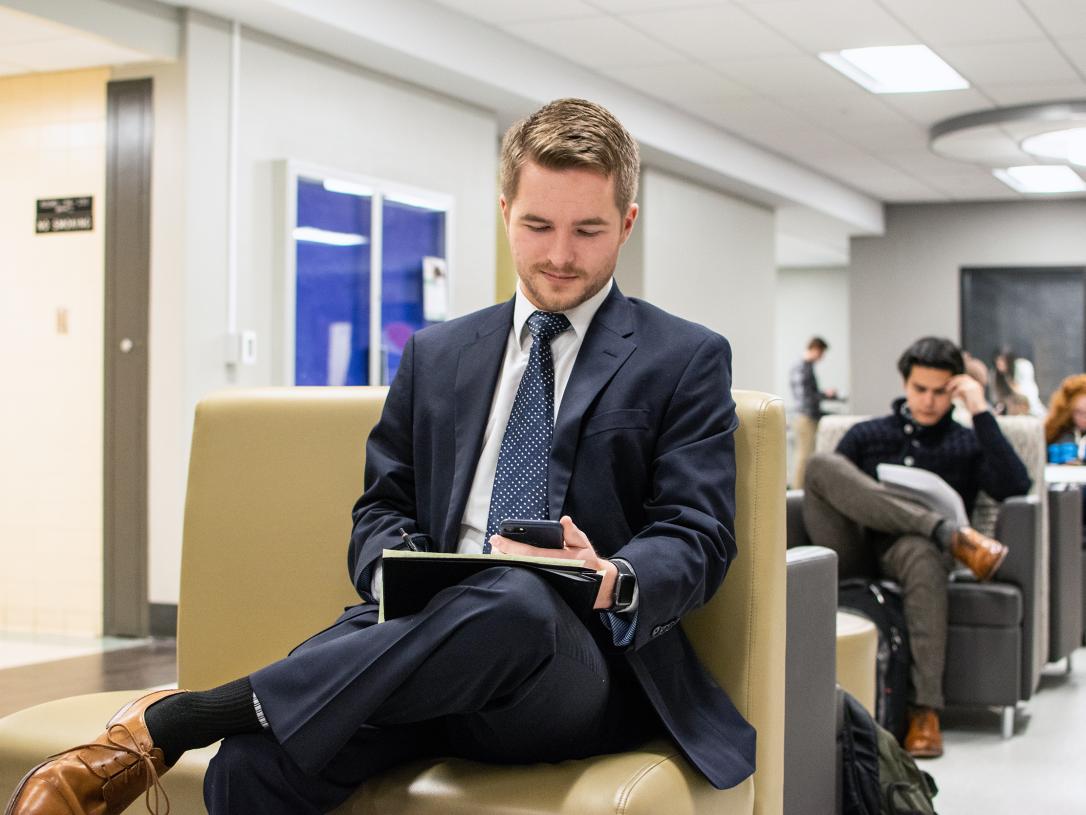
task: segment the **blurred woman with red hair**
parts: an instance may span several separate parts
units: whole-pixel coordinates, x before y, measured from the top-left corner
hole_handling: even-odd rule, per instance
[[[1077,374],[1065,378],[1059,387],[1053,394],[1050,401],[1048,416],[1045,423],[1046,444],[1073,443],[1078,447],[1078,459],[1083,459],[1086,446],[1086,374]]]

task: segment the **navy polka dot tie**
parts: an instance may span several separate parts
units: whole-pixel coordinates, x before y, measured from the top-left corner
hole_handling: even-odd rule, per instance
[[[526,321],[533,338],[527,365],[517,391],[500,449],[493,487],[483,551],[489,553],[491,549],[489,539],[496,532],[501,521],[507,518],[544,519],[548,518],[548,464],[553,430],[554,408],[554,370],[550,341],[571,327],[564,314],[536,311]]]

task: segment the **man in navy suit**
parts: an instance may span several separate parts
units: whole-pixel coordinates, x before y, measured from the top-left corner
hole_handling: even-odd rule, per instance
[[[699,662],[677,623],[714,595],[734,557],[735,406],[730,395],[730,347],[722,336],[621,294],[612,279],[619,251],[637,220],[638,147],[622,125],[597,104],[569,99],[553,102],[512,127],[503,142],[501,207],[520,282],[514,300],[421,331],[409,341],[382,415],[367,443],[365,491],[355,506],[348,567],[363,602],[277,663],[212,691],[154,693],[121,711],[99,742],[44,764],[17,789],[13,813],[50,812],[48,797],[61,787],[81,801],[111,800],[104,812],[118,812],[188,749],[225,738],[204,782],[210,812],[307,813],[331,810],[371,775],[411,758],[436,754],[512,763],[552,761],[629,749],[655,734],[667,734],[715,787],[732,787],[754,772],[755,734]],[[422,612],[377,624],[382,551],[399,547],[406,536],[441,551],[531,554],[582,560],[603,575],[591,618],[580,618],[533,572],[499,564],[435,595]],[[561,550],[540,549],[494,534],[502,517],[560,518],[565,543]],[[99,767],[98,774],[80,772],[80,758]]]

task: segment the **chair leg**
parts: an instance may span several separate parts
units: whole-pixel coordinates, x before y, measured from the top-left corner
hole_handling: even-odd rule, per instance
[[[1016,706],[1012,705],[1002,707],[1002,738],[1009,739],[1013,736],[1014,732]]]

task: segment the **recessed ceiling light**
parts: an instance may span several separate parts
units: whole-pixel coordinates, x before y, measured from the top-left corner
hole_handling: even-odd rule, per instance
[[[847,49],[837,52],[821,52],[819,58],[873,93],[912,93],[962,89],[968,88],[970,84],[966,80],[929,48],[923,45],[875,47]]]
[[[1086,166],[1086,127],[1077,127],[1043,133],[1026,138],[1021,142],[1021,147],[1024,151],[1037,156],[1065,161],[1075,164]]]
[[[1086,191],[1086,181],[1069,167],[1056,165],[1027,165],[993,170],[995,177],[1017,191],[1028,194],[1048,194]]]

